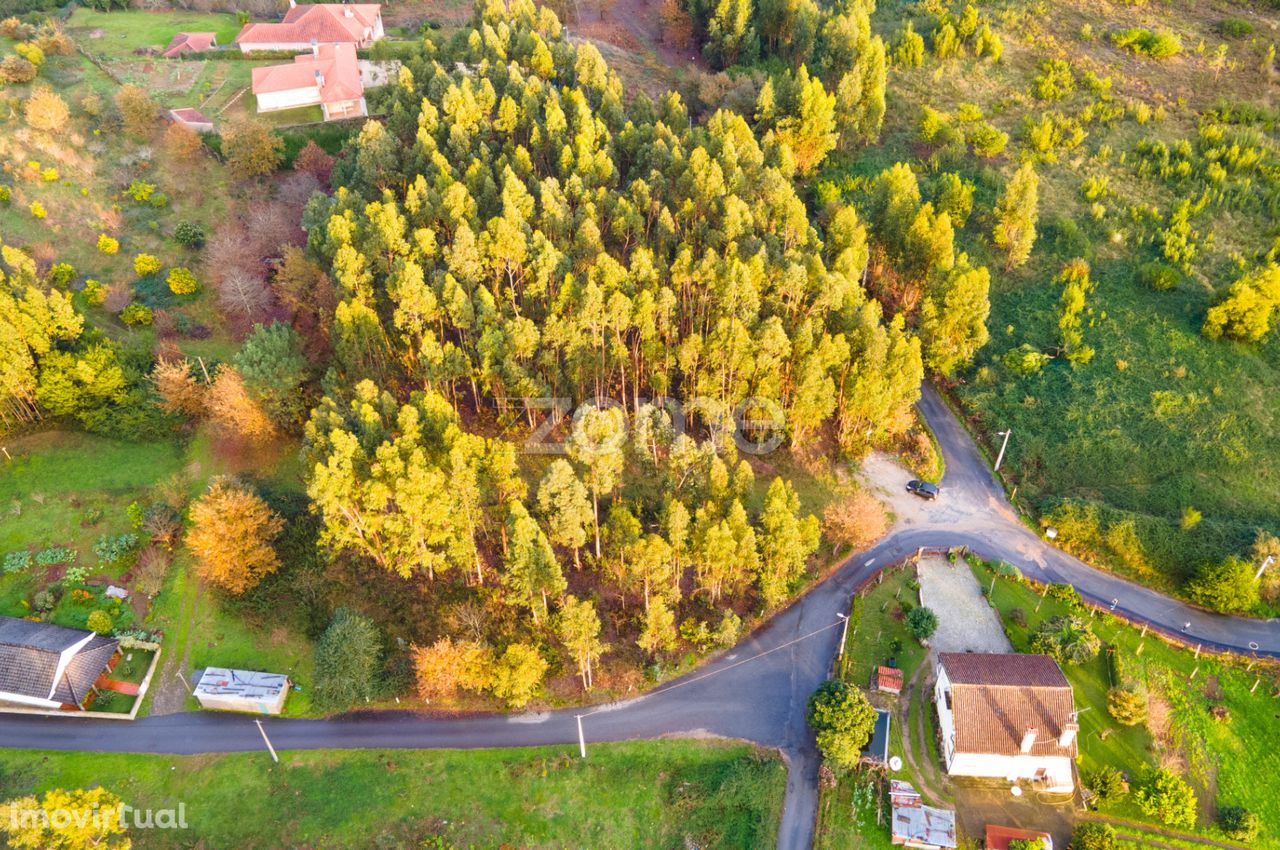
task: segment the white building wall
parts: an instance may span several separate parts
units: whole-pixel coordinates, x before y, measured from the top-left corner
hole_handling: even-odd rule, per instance
[[[256,95],[258,112],[266,112],[320,104],[320,93],[318,87],[312,86],[297,89],[266,93]]]
[[[937,714],[944,751],[943,756],[945,765],[950,769],[954,752],[955,730],[954,715],[947,705],[946,696],[951,686],[944,667],[938,666],[934,700],[937,707]]]

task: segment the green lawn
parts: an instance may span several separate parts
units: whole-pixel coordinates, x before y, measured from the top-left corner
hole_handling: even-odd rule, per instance
[[[523,847],[636,847],[773,848],[785,789],[785,768],[777,757],[746,745],[685,741],[593,745],[584,763],[572,747],[476,751],[330,751],[281,753],[281,764],[274,767],[266,753],[185,757],[49,753],[7,750],[0,752],[0,799],[54,787],[75,788],[102,784],[132,806],[163,808],[185,803],[189,830],[134,830],[133,838],[137,850],[199,846],[240,850],[302,846],[320,848]]]
[[[223,13],[204,13],[180,11],[119,10],[103,13],[79,6],[72,14],[67,24],[69,33],[91,52],[109,59],[132,57],[135,47],[165,47],[178,31],[213,31],[218,45],[231,45],[241,28],[235,15]],[[99,37],[92,37],[97,30],[101,32]]]
[[[1249,671],[1246,661],[1236,657],[1219,658],[1172,646],[1108,615],[1098,613],[1091,624],[1104,643],[1104,653],[1089,663],[1064,667],[1073,686],[1080,715],[1081,771],[1086,775],[1100,765],[1109,765],[1139,780],[1161,753],[1189,765],[1188,778],[1200,793],[1203,813],[1216,805],[1236,804],[1257,812],[1262,821],[1262,834],[1255,847],[1280,848],[1280,750],[1267,744],[1280,736],[1280,702],[1274,697],[1277,673],[1274,667],[1260,665]],[[1133,676],[1155,695],[1162,695],[1169,729],[1157,737],[1145,726],[1123,727],[1107,714],[1106,693],[1111,686],[1112,666],[1106,658],[1113,650]],[[1041,597],[1038,588],[1010,579],[997,580],[992,601],[1004,618],[1009,637],[1018,651],[1027,651],[1030,633],[1045,619],[1066,612],[1065,603]],[[1131,801],[1106,804],[1104,811],[1131,820],[1148,820]],[[988,587],[993,574],[985,564],[973,568],[979,581]],[[1199,829],[1210,836],[1221,837],[1202,814]],[[1217,705],[1227,709],[1228,720],[1215,720],[1210,711]],[[1015,609],[1020,609],[1027,626],[1018,626]],[[1216,800],[1208,790],[1216,787]]]

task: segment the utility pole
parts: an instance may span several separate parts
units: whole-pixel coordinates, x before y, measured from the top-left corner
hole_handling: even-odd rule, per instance
[[[1275,560],[1275,556],[1268,556],[1263,562],[1255,575],[1255,580],[1260,580],[1262,576],[1267,569]]]
[[[583,729],[581,720],[583,715],[575,715],[577,726],[580,748],[580,757],[585,760],[587,758],[587,754]]]
[[[997,472],[1001,465],[1012,430],[1011,428],[1010,428],[1002,432],[997,432],[997,435],[1003,435],[1004,439],[993,469]]]
[[[837,612],[837,616],[843,621],[843,624],[840,643],[838,649],[838,659],[842,659],[846,644],[850,617],[846,615]]]
[[[276,752],[268,737],[260,720],[255,719],[255,722],[269,751],[274,763],[280,763]]]

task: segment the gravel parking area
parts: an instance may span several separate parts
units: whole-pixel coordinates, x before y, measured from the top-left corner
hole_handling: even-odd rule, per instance
[[[938,618],[938,629],[930,640],[933,650],[940,652],[964,652],[1005,653],[1013,651],[996,612],[990,607],[970,569],[962,560],[952,565],[944,556],[925,556],[919,562],[920,591],[921,603],[935,612]]]

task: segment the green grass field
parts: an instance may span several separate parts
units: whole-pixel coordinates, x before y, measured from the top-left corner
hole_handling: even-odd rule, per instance
[[[1276,699],[1277,671],[1269,665],[1248,669],[1246,661],[1235,657],[1219,658],[1176,647],[1110,616],[1099,613],[1091,624],[1104,643],[1103,654],[1086,664],[1063,667],[1073,686],[1080,715],[1080,766],[1083,774],[1107,764],[1139,780],[1147,769],[1161,762],[1185,765],[1188,778],[1201,798],[1200,832],[1222,838],[1207,816],[1218,805],[1242,805],[1259,814],[1263,832],[1255,847],[1280,848],[1280,805],[1271,779],[1280,771],[1280,751],[1266,743],[1280,735],[1280,699]],[[1009,579],[998,579],[991,601],[1003,616],[1010,639],[1018,651],[1028,650],[1029,636],[1040,623],[1067,610],[1063,603],[1041,596],[1035,587]],[[1152,714],[1167,718],[1167,727],[1153,731],[1146,726],[1120,726],[1107,712],[1107,692],[1112,684],[1107,652],[1114,652],[1155,697]],[[1103,811],[1128,820],[1149,821],[1130,799],[1104,805]],[[985,564],[973,568],[979,581],[988,587],[992,574]],[[1210,711],[1217,705],[1227,710],[1227,720],[1216,720]],[[1015,608],[1021,611],[1027,626],[1016,624]]]
[[[462,752],[440,751],[356,751],[282,752],[278,767],[263,753],[185,757],[47,753],[7,750],[0,753],[0,799],[48,789],[103,785],[132,806],[163,808],[185,803],[189,830],[133,830],[132,839],[137,850],[199,846],[219,850],[304,846],[316,848],[627,847],[771,848],[775,843],[785,785],[785,769],[778,758],[745,745],[686,741],[593,745],[584,763],[570,747]]]
[[[134,48],[143,47],[166,47],[176,32],[183,31],[210,31],[215,33],[217,45],[231,46],[241,27],[235,15],[224,13],[204,13],[181,11],[116,10],[106,13],[80,7],[75,9],[67,23],[68,32],[93,53],[111,59],[132,57]]]

